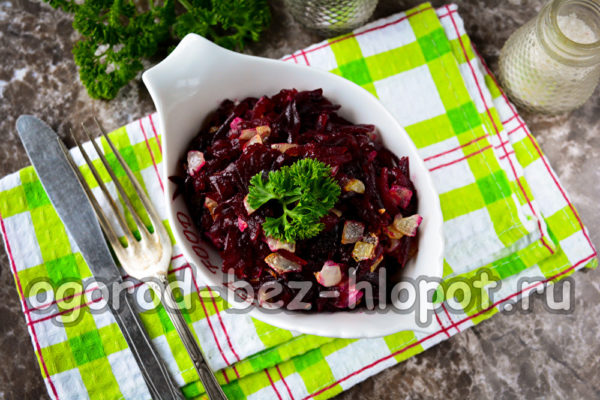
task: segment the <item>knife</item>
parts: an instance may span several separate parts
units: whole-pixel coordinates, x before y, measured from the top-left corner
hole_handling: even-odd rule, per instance
[[[115,284],[122,288],[122,276],[110,252],[91,204],[62,150],[59,137],[47,124],[35,117],[23,114],[17,120],[16,127],[27,154],[54,208],[75,242],[95,278],[99,283],[107,286],[108,290],[103,291],[103,295],[141,371],[153,399],[184,399],[181,390],[177,387],[146,333],[137,314],[133,308],[126,290],[112,290]],[[121,294],[117,299],[113,293]]]

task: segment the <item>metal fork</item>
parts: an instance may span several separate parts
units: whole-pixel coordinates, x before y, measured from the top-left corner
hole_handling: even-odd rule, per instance
[[[85,136],[91,142],[101,161],[115,185],[117,191],[134,220],[141,237],[138,241],[127,225],[125,217],[116,204],[83,146],[71,134],[100,188],[114,213],[127,241],[127,246],[123,246],[118,236],[68,151],[63,145],[63,149],[95,210],[102,229],[118,260],[124,269],[130,276],[146,282],[160,299],[191,359],[202,383],[210,399],[227,399],[209,367],[201,350],[179,309],[167,277],[167,273],[172,255],[172,247],[168,233],[145,192],[136,179],[133,173],[98,122],[95,122],[136,192],[154,228],[154,233],[150,232],[134,208],[131,200],[95,140],[91,138],[86,128],[82,125]]]

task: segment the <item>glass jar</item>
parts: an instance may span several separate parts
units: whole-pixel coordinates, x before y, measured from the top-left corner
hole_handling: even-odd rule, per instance
[[[499,59],[500,79],[503,87],[514,102],[529,110],[550,113],[557,113],[569,111],[583,104],[592,94],[600,77],[600,0],[553,0],[540,11],[539,15],[514,32],[504,45]]]
[[[362,25],[370,18],[376,7],[378,0],[286,0],[285,3],[295,20],[307,28],[316,32],[324,36],[331,36],[347,32]]]

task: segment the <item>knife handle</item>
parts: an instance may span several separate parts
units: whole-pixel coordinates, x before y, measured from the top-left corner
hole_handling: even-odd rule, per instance
[[[137,314],[133,309],[127,293],[121,297],[119,307],[112,307],[112,302],[109,301],[109,305],[132,353],[141,371],[153,399],[185,399],[181,391],[173,381],[171,376],[165,366],[160,357],[154,348]]]

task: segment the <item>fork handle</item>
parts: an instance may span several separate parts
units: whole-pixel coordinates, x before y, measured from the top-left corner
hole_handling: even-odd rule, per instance
[[[185,348],[191,359],[210,400],[228,400],[225,395],[215,376],[208,365],[202,351],[189,328],[176,302],[172,288],[170,286],[166,276],[160,276],[159,281],[158,288],[153,288],[159,290],[158,294],[165,307],[167,313],[183,343]]]

